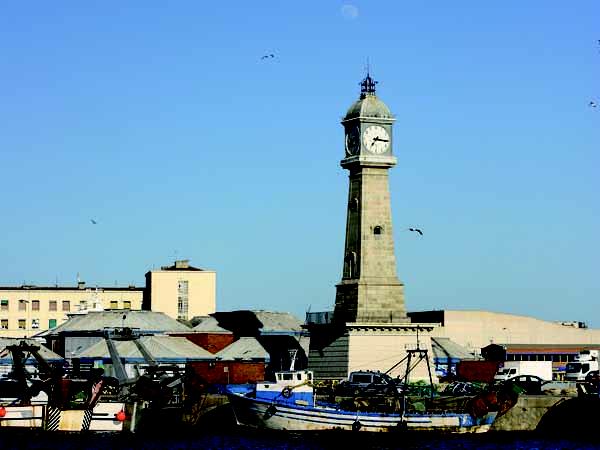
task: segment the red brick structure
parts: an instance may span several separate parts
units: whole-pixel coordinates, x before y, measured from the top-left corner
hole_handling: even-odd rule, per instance
[[[236,340],[235,336],[231,333],[177,333],[169,335],[173,336],[184,337],[199,346],[213,354],[215,354],[227,347]]]
[[[237,361],[218,361],[214,362],[204,361],[197,361],[195,362],[189,362],[188,366],[192,368],[195,374],[200,377],[206,382],[210,384],[237,384],[250,383],[264,380],[265,376],[265,362]]]

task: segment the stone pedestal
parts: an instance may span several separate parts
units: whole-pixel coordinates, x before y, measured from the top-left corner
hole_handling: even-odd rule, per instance
[[[309,368],[314,371],[316,379],[345,379],[351,371],[366,370],[388,372],[393,377],[399,376],[403,378],[406,372],[406,362],[407,350],[419,348],[427,350],[432,373],[433,381],[437,382],[434,371],[431,337],[431,332],[438,324],[385,323],[387,324],[361,323],[354,322],[343,325],[330,324],[309,326],[311,337],[309,355]],[[426,363],[422,361],[409,374],[409,381],[425,380],[430,381]]]

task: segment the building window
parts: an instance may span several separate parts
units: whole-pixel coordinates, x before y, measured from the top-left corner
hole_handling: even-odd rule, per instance
[[[55,319],[49,319],[48,324],[48,328],[51,329],[55,328],[57,325],[57,320]]]
[[[33,311],[39,311],[40,309],[40,301],[38,300],[32,300],[31,305],[32,312]]]
[[[188,281],[178,281],[178,319],[187,320],[188,318]]]
[[[0,310],[3,311],[8,311],[9,309],[9,301],[7,300],[0,300]]]
[[[40,325],[40,323],[39,319],[35,318],[33,320],[32,318],[31,328],[34,329],[39,329]]]
[[[8,319],[1,319],[0,322],[0,329],[8,329]]]
[[[26,319],[18,319],[18,329],[25,330],[26,328]]]
[[[378,225],[374,227],[373,230],[374,235],[381,235],[383,231],[382,227]]]
[[[49,303],[49,311],[57,311],[57,301],[55,300],[50,300]]]
[[[27,300],[22,300],[24,299],[20,300],[19,299],[19,303],[18,310],[21,311],[26,311],[27,307]]]
[[[70,311],[70,301],[63,300],[62,303],[62,311]]]
[[[118,309],[118,301],[113,301],[115,300],[111,301],[110,302],[110,309]]]
[[[123,304],[123,308],[128,310],[131,309],[131,301],[124,301]]]

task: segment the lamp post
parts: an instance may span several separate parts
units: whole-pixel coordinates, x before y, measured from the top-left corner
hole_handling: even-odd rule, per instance
[[[510,345],[510,336],[509,329],[505,327],[502,328],[502,329],[505,333],[505,338],[507,346],[509,343]]]

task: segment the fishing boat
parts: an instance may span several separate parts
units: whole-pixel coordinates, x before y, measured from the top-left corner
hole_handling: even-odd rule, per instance
[[[91,371],[87,373],[67,373],[60,367],[51,365],[41,356],[40,346],[24,340],[16,344],[7,346],[0,354],[5,355],[10,354],[12,359],[12,370],[0,378],[0,428],[40,428],[51,431],[116,431],[121,429],[127,416],[125,412],[126,404],[122,402],[113,402],[99,401],[111,380],[97,371]],[[35,371],[30,370],[35,366]]]
[[[365,411],[344,409],[338,404],[316,401],[312,383],[314,374],[308,370],[299,370],[276,372],[276,381],[256,383],[251,390],[243,390],[230,387],[228,394],[238,424],[250,427],[297,431],[310,430],[330,430],[337,429],[357,431],[385,432],[397,430],[434,430],[456,432],[485,432],[489,430],[497,415],[497,411],[489,411],[479,417],[467,412],[408,412],[400,397],[394,411]]]
[[[238,425],[260,428],[300,431],[309,430],[332,430],[336,429],[356,431],[385,432],[400,430],[431,430],[461,433],[474,433],[487,432],[494,422],[498,413],[496,393],[489,392],[468,398],[462,408],[446,410],[441,409],[431,410],[424,408],[417,409],[410,407],[406,393],[398,392],[371,402],[368,399],[357,397],[345,402],[332,402],[320,400],[315,394],[313,382],[313,372],[309,370],[293,370],[293,364],[289,371],[275,372],[275,381],[258,382],[250,386],[228,386],[228,396]],[[424,350],[417,350],[422,355]]]

